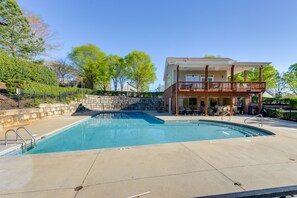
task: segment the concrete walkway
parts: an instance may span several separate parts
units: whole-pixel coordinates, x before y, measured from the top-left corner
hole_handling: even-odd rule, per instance
[[[275,133],[277,135],[257,137],[176,143],[130,147],[129,149],[102,149],[85,151],[17,156],[0,156],[0,197],[111,197],[125,197],[145,192],[151,193],[142,197],[187,197],[234,192],[291,185],[297,185],[297,123],[274,119],[265,119],[264,128]],[[38,121],[27,127],[32,131],[41,135],[60,128],[65,125],[85,119],[88,115],[73,116],[66,115],[57,117],[52,117]],[[148,112],[164,120],[171,120],[182,119],[186,120],[209,119],[220,120],[220,117],[206,117],[182,116],[178,117]],[[232,122],[243,123],[245,116],[237,116],[232,118]],[[73,189],[78,186],[83,186],[78,192]],[[257,126],[256,122],[250,121],[250,125]]]

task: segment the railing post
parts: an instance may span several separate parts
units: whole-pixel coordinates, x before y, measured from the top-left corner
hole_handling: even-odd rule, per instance
[[[20,109],[21,108],[20,101],[20,94],[21,93],[17,94],[18,102],[18,108]]]
[[[34,98],[34,103],[36,103],[36,91],[34,91],[34,92],[33,98],[34,96],[33,100]]]

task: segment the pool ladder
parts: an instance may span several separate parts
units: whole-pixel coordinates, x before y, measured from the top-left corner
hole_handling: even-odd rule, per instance
[[[247,124],[247,120],[253,119],[254,118],[259,118],[257,117],[261,118],[261,120],[258,124],[259,127],[263,127],[263,115],[261,114],[257,114],[259,115],[256,115],[252,117],[246,118],[244,121],[245,124]]]
[[[36,146],[36,140],[34,136],[24,127],[20,127],[15,130],[14,129],[10,129],[5,132],[5,145],[7,145],[8,138],[7,135],[9,132],[14,132],[16,135],[16,141],[17,143],[19,137],[22,141],[22,152],[26,152],[28,149],[28,145],[25,138],[23,138],[20,134],[20,130],[22,130],[26,132],[26,133],[32,138],[28,140],[30,140],[31,148],[37,147]]]
[[[228,115],[229,115],[228,121],[231,121],[231,115],[230,111],[227,111],[226,113],[221,116],[221,120],[224,120],[224,117]]]

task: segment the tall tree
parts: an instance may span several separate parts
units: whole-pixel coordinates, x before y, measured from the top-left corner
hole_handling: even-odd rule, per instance
[[[49,55],[49,53],[50,51],[59,49],[61,47],[61,43],[57,42],[58,36],[58,34],[50,29],[50,27],[40,16],[35,14],[32,12],[27,10],[23,10],[24,15],[27,19],[30,25],[31,29],[31,31],[34,35],[35,40],[37,40],[40,38],[42,38],[44,42],[44,49],[45,47],[44,55]]]
[[[128,54],[125,58],[128,66],[131,72],[131,80],[134,81],[135,85],[136,85],[137,91],[144,91],[148,89],[149,85],[149,84],[153,83],[156,79],[156,73],[155,75],[156,68],[154,64],[152,62],[150,56],[143,52],[137,51],[135,50]]]
[[[291,65],[286,73],[285,73],[283,78],[288,88],[293,94],[297,95],[297,63],[296,63],[292,65]]]
[[[119,81],[119,75],[121,71],[119,70],[121,70],[120,65],[122,61],[121,60],[122,58],[116,55],[110,55],[107,57],[108,59],[109,73],[113,82],[114,89],[116,92]]]
[[[2,21],[5,25],[0,25],[0,49],[1,47],[0,53],[4,53],[14,57],[25,59],[33,59],[42,52],[44,51],[44,42],[42,38],[36,38],[34,33],[31,32],[30,25],[28,21],[24,16],[17,3],[15,0],[0,0],[0,14]]]
[[[283,77],[284,77],[284,74],[282,73],[280,74],[278,74],[277,79],[276,86],[274,90],[274,93],[276,98],[280,98],[282,97],[286,87],[285,83],[286,84]]]
[[[123,91],[125,83],[126,83],[129,78],[130,80],[131,75],[130,70],[127,63],[126,64],[126,60],[122,58],[121,60],[120,58],[120,62],[119,69],[120,71],[118,75],[120,87],[121,89],[121,91]]]
[[[120,86],[122,92],[123,90],[125,82],[130,78],[128,77],[130,77],[128,68],[124,58],[121,57],[117,55],[109,55],[108,58],[108,63],[110,75],[112,80],[113,80],[114,90],[117,90],[118,88],[118,83]]]
[[[72,66],[68,64],[66,59],[59,59],[59,60],[48,62],[45,64],[50,70],[54,71],[56,75],[58,80],[59,80],[59,84],[65,85],[66,80],[70,80],[74,78],[75,78],[76,74],[77,74],[77,70]]]
[[[74,47],[68,57],[72,60],[73,64],[79,68],[80,72],[80,76],[84,78],[89,88],[94,89],[96,84],[97,85],[102,89],[106,89],[110,82],[110,78],[106,54],[94,45],[93,44],[89,44],[87,45],[83,45],[78,47]]]

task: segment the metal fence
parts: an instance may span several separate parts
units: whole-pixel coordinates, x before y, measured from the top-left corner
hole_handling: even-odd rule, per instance
[[[67,103],[74,99],[75,96],[89,94],[104,96],[122,96],[142,98],[159,98],[163,96],[163,92],[138,92],[116,91],[105,91],[99,90],[81,89],[78,90],[65,92],[59,92],[54,94],[52,93],[33,91],[20,90],[20,94],[12,94],[0,93],[0,110],[34,107],[41,103],[59,103],[63,102]]]
[[[21,90],[20,94],[12,94],[0,93],[0,110],[12,109],[19,108],[26,108],[33,107],[41,103],[55,103],[68,102],[76,96],[80,94],[83,94],[82,90],[78,90],[69,92],[60,92],[56,94],[48,93],[44,92],[30,91]],[[86,90],[84,94],[88,94],[86,92]]]
[[[297,123],[297,109],[292,108],[288,107],[272,107],[268,108],[265,108],[267,118],[268,117],[270,117],[283,119],[292,121],[296,121]]]

